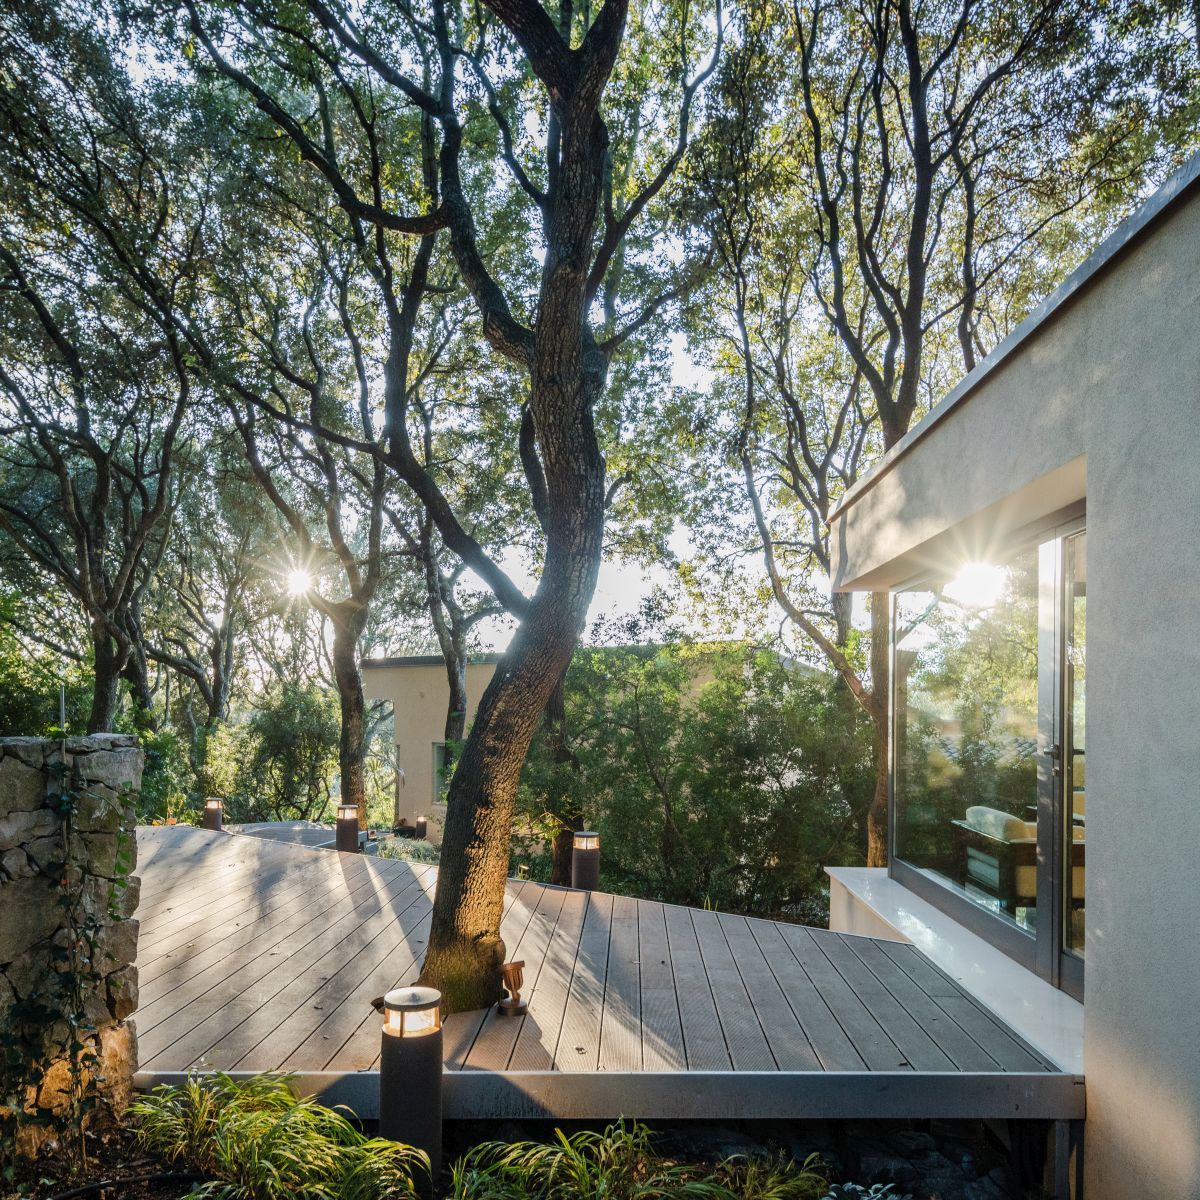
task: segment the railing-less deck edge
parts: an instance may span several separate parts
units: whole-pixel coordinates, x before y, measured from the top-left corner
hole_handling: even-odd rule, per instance
[[[1082,1076],[1055,1073],[871,1072],[755,1072],[731,1071],[649,1072],[475,1071],[445,1071],[443,1078],[443,1109],[446,1119],[603,1120],[625,1117],[647,1120],[730,1119],[948,1119],[1081,1120],[1085,1114],[1085,1090]],[[376,1071],[295,1073],[292,1084],[299,1095],[318,1097],[324,1104],[344,1106],[365,1121],[378,1116],[379,1075]],[[145,1092],[160,1084],[178,1085],[188,1077],[188,1072],[144,1071],[135,1075],[135,1087]],[[236,1080],[253,1072],[226,1072]]]

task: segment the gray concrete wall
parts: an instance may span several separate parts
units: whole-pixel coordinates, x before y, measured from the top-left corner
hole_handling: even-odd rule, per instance
[[[1089,1200],[1122,1200],[1135,1194],[1170,1200],[1200,1199],[1200,944],[1193,935],[1200,907],[1200,444],[1200,193],[1194,191],[1159,226],[1034,334],[850,504],[834,525],[838,582],[856,588],[894,585],[944,559],[983,558],[1004,533],[1086,495],[1088,539],[1088,892],[1084,1063],[1088,1090],[1087,1193]]]

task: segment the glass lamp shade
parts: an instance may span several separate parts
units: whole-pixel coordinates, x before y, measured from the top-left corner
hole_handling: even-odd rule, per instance
[[[219,798],[207,798],[205,804],[206,811],[218,811],[222,809],[222,800]]]
[[[385,1020],[383,1032],[401,1037],[416,1037],[434,1033],[441,1029],[440,1005],[442,997],[437,989],[423,987],[409,987],[390,991],[384,997]]]
[[[358,814],[357,806],[353,804],[339,804],[337,807],[337,816],[338,820],[356,819]]]
[[[600,841],[599,834],[593,831],[582,831],[574,833],[573,840],[573,848],[579,850],[598,850],[600,846]]]

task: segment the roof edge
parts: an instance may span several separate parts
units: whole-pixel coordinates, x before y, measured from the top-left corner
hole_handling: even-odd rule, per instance
[[[939,423],[962,403],[1019,348],[1083,293],[1108,269],[1112,267],[1172,213],[1200,185],[1200,152],[1197,152],[1128,217],[1040,304],[1029,314],[860,479],[843,496],[828,518],[830,524],[848,509]]]
[[[363,668],[385,668],[415,666],[444,666],[445,660],[441,654],[434,655],[415,655],[387,656],[363,659],[359,665]],[[467,659],[467,665],[495,665],[504,657],[499,653],[470,654]]]

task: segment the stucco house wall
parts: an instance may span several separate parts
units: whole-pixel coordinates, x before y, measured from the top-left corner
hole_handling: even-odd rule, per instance
[[[421,816],[428,818],[428,840],[440,845],[445,816],[445,804],[434,803],[434,745],[443,742],[450,687],[441,656],[414,656],[363,661],[364,696],[369,700],[385,700],[393,704],[397,764],[403,773],[398,786],[398,815],[412,824]],[[488,656],[467,665],[468,707],[466,717],[468,727],[484,692],[494,673],[498,656]]]
[[[1087,1091],[1086,1192],[1089,1200],[1122,1200],[1135,1194],[1170,1200],[1200,1199],[1200,947],[1193,935],[1200,899],[1200,417],[1200,162],[1194,160],[1105,251],[1024,334],[974,372],[848,499],[834,519],[835,585],[854,590],[895,587],[936,562],[983,558],[1013,530],[1086,497],[1088,541],[1088,889],[1084,1057]]]

